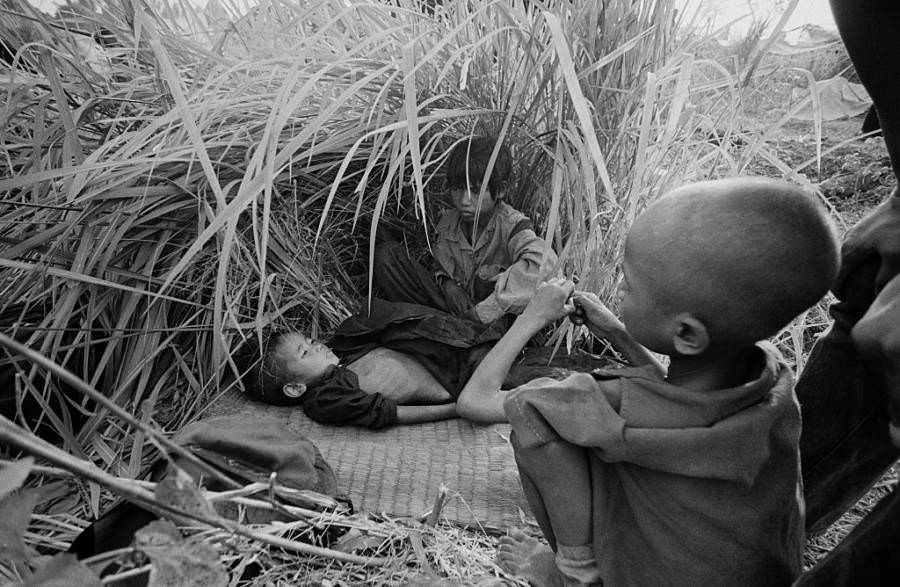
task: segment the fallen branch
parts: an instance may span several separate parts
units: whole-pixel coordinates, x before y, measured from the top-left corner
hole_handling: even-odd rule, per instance
[[[328,558],[338,561],[368,566],[382,566],[387,564],[387,559],[354,555],[262,533],[250,529],[238,523],[219,517],[208,516],[182,510],[157,501],[153,494],[135,481],[116,477],[102,470],[94,464],[72,456],[21,428],[0,415],[0,442],[15,446],[32,455],[46,460],[81,477],[96,482],[124,498],[160,515],[187,518],[272,546],[307,555]]]

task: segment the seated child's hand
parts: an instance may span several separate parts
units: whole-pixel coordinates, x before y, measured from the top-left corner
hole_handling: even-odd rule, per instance
[[[576,291],[572,296],[574,304],[582,308],[585,321],[598,336],[605,337],[614,332],[620,331],[624,329],[624,325],[615,315],[599,298],[596,294],[590,292]]]
[[[569,314],[574,310],[574,306],[568,302],[574,289],[574,282],[559,278],[555,278],[539,285],[533,297],[523,312],[523,317],[538,323],[542,326],[548,324]]]

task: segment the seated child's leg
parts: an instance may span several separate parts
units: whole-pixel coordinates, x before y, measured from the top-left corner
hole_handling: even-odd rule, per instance
[[[414,303],[435,308],[449,312],[443,292],[427,269],[409,257],[403,245],[395,241],[377,243],[374,257],[373,278],[375,295],[388,301]]]
[[[586,449],[561,441],[549,442],[535,447],[523,448],[512,434],[511,438],[526,497],[544,535],[556,553],[555,562],[567,585],[576,585],[598,583],[600,578],[593,554],[592,492],[590,475],[589,454]],[[519,557],[521,568],[541,568],[540,558],[547,556],[530,541],[513,536],[505,545],[504,556],[509,560]]]

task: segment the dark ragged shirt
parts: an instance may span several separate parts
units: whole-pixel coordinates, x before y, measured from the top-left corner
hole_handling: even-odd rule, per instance
[[[375,430],[388,427],[397,423],[397,405],[395,401],[379,393],[367,393],[360,388],[357,374],[345,366],[339,365],[330,367],[321,381],[308,387],[302,398],[302,406],[307,416],[320,423],[336,425],[354,425]]]

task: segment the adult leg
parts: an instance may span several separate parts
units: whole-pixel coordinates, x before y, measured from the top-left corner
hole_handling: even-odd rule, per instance
[[[822,561],[800,579],[799,585],[809,586],[838,585],[868,585],[893,583],[900,575],[900,490],[895,487],[891,495],[884,498],[844,540]],[[900,420],[900,402],[891,400],[900,400],[900,275],[885,286],[853,331],[853,339],[872,371],[881,374],[883,386],[895,397],[889,399],[895,444],[900,444],[900,435],[896,434]]]
[[[875,295],[876,285],[885,283],[894,269],[891,259],[883,255],[876,241],[895,238],[890,223],[894,208],[880,209],[878,216],[884,219],[863,220],[867,231],[849,252],[845,244],[842,273],[849,270],[850,274],[839,286],[840,303],[831,308],[835,321],[829,331],[817,344],[797,385],[804,421],[801,449],[807,506],[807,529],[820,530],[837,517],[878,478],[881,472],[898,457],[888,434],[888,390],[879,372],[865,366],[850,336],[852,328],[868,309]],[[896,43],[896,30],[900,23],[900,4],[894,0],[831,0],[832,9],[843,40],[860,78],[872,97],[882,124],[883,132],[896,175],[900,168],[900,79],[895,73],[900,63],[900,43]],[[860,256],[853,249],[865,251],[867,261],[857,265]],[[870,253],[859,244],[877,246]]]
[[[807,531],[814,532],[822,530],[835,520],[863,494],[898,457],[898,451],[890,441],[887,391],[883,382],[865,364],[851,337],[851,330],[870,305],[874,297],[873,279],[878,264],[866,263],[850,276],[847,283],[845,299],[831,308],[834,321],[828,333],[817,342],[799,379],[796,388],[803,419],[803,431],[800,444],[805,496],[807,507]]]
[[[897,549],[900,544],[900,494],[900,488],[895,488],[892,494],[882,499],[878,504],[846,538],[821,561],[809,571],[803,574],[794,587],[814,587],[860,585],[891,585],[900,575],[900,554]]]
[[[842,39],[859,77],[873,101],[895,172],[900,177],[900,77],[896,74],[900,64],[900,45],[897,41],[897,28],[900,24],[900,4],[894,0],[831,0],[831,7]]]

